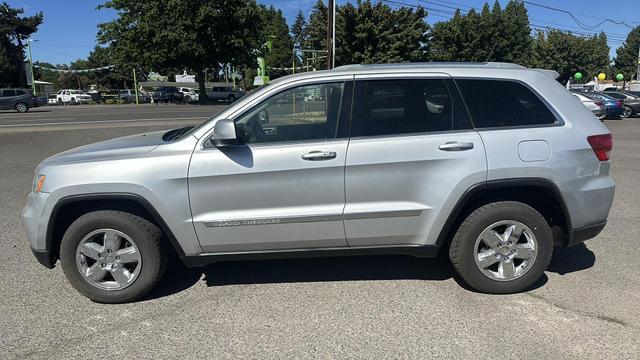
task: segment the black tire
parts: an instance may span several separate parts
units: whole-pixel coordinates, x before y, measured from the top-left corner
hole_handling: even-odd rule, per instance
[[[633,114],[633,109],[630,107],[625,105],[624,107],[623,105],[623,114],[620,116],[623,118],[628,118],[632,116]]]
[[[495,294],[506,294],[515,293],[527,290],[542,277],[550,262],[553,250],[553,239],[551,230],[545,218],[533,208],[523,203],[510,201],[492,203],[479,207],[474,211],[463,221],[452,240],[449,250],[449,256],[453,266],[464,282],[479,292]],[[533,262],[530,268],[519,277],[509,281],[503,281],[495,280],[484,274],[476,264],[475,259],[476,253],[475,244],[481,233],[493,224],[505,220],[517,221],[530,228],[537,241],[538,248]]]
[[[75,98],[71,98],[70,104],[73,105],[77,104],[76,103],[76,99]]]
[[[232,103],[236,101],[236,97],[234,95],[230,95],[228,99],[229,103]]]
[[[60,260],[66,277],[73,287],[91,300],[102,303],[121,303],[133,301],[139,299],[150,291],[160,280],[166,268],[168,252],[160,229],[150,222],[138,216],[126,212],[106,210],[91,212],[83,215],[73,222],[66,231],[61,242],[60,253]],[[76,249],[83,238],[91,232],[103,228],[114,229],[129,235],[135,242],[139,250],[142,259],[140,272],[130,285],[120,290],[104,290],[94,286],[80,273],[76,264]]]
[[[29,108],[29,107],[26,103],[20,102],[15,105],[15,108],[18,113],[24,113],[28,112]]]

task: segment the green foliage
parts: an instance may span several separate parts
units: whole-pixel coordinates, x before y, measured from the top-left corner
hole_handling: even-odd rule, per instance
[[[614,61],[615,72],[621,72],[626,80],[630,80],[636,73],[639,59],[638,57],[638,53],[640,46],[640,26],[637,26],[628,34],[626,39],[622,46],[616,50],[616,57]]]
[[[25,43],[29,36],[37,31],[38,26],[43,22],[43,15],[41,12],[33,16],[27,17],[21,16],[25,11],[21,8],[11,8],[6,2],[0,3],[0,86],[15,86],[26,87],[26,82],[24,66],[25,56]]]
[[[306,19],[301,9],[297,15],[293,24],[291,27],[291,31],[292,37],[294,42],[304,43],[306,36]]]
[[[560,75],[559,81],[564,82],[573,76],[576,72],[581,72],[586,79],[592,78],[602,71],[607,72],[609,64],[609,48],[607,44],[607,39],[604,33],[591,37],[586,38],[573,35],[573,34],[556,30],[551,30],[545,33],[539,31],[533,43],[534,58],[530,65],[534,67],[552,69],[557,71]]]
[[[263,49],[266,53],[266,60],[268,68],[291,68],[292,60],[293,40],[292,40],[286,20],[283,15],[282,11],[271,6],[268,8],[261,5],[261,15],[263,24],[262,31],[260,35],[260,40],[263,44],[268,41],[272,41],[272,47],[270,51]],[[287,70],[268,69],[268,73],[271,78],[279,77],[287,74]]]
[[[356,7],[348,3],[337,9],[336,36],[336,65],[356,63],[392,63],[425,60],[426,47],[428,26],[425,21],[427,14],[423,8],[414,9],[404,6],[394,10],[382,2],[373,3],[369,0],[359,0]]]
[[[201,99],[206,100],[204,85],[204,68],[218,68],[222,64],[231,64],[237,66],[253,63],[253,51],[259,47],[259,38],[262,23],[260,9],[254,0],[194,0],[172,1],[140,0],[109,0],[100,7],[115,9],[119,16],[111,22],[100,24],[98,38],[101,43],[110,45],[113,60],[121,67],[141,66],[147,70],[162,71],[170,69],[189,69],[196,72],[196,78],[200,84]]]
[[[327,37],[328,15],[328,11],[327,7],[322,0],[317,0],[311,12],[308,25],[305,30],[306,36],[306,40],[303,48],[315,50],[327,50]]]
[[[491,61],[512,62],[527,65],[531,60],[532,54],[529,21],[527,11],[523,3],[513,1],[509,2],[503,11],[500,6],[500,2],[496,1],[491,10],[486,3],[480,13],[472,9],[463,16],[458,9],[450,21],[435,23],[430,40],[430,59],[434,61],[467,61],[478,62]]]

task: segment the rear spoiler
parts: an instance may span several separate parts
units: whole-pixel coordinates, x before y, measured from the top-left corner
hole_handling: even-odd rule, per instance
[[[543,73],[555,80],[559,78],[560,76],[560,75],[557,71],[553,70],[545,69],[533,69]]]

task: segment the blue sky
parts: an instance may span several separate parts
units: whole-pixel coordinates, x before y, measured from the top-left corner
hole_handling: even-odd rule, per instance
[[[33,43],[32,51],[34,60],[44,61],[56,64],[69,62],[86,57],[94,46],[98,23],[109,21],[115,16],[115,12],[108,10],[96,10],[96,7],[105,1],[99,0],[7,0],[11,7],[22,7],[28,15],[40,11],[44,12],[44,22],[34,36],[37,41]],[[531,0],[539,4],[570,10],[585,25],[596,25],[604,18],[625,21],[633,26],[640,25],[640,0],[619,0],[612,2],[597,0]],[[615,48],[620,46],[630,29],[623,25],[618,25],[607,22],[592,30],[582,29],[566,14],[527,4],[531,23],[540,26],[546,26],[588,33],[604,30],[609,36],[609,44],[611,48],[611,57],[615,56]],[[410,5],[423,5],[429,13],[427,19],[429,23],[446,20],[456,6],[464,10],[472,8],[481,8],[485,1],[481,0],[393,0]],[[307,16],[316,0],[258,0],[262,4],[273,5],[282,9],[290,25],[300,8]],[[338,0],[339,5],[350,0]],[[500,0],[502,4],[506,4],[507,0]]]

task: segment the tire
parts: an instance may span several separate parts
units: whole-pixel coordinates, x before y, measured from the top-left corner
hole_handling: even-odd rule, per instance
[[[623,106],[623,112],[621,116],[623,118],[628,118],[632,116],[633,114],[633,110],[631,107],[627,106]]]
[[[70,103],[71,105],[75,105],[76,104],[76,100],[75,98],[71,98]]]
[[[57,101],[58,105],[63,105],[63,102],[61,98],[58,98]]]
[[[229,103],[232,103],[236,101],[236,97],[234,95],[230,95],[228,99]]]
[[[160,230],[157,226],[138,216],[126,212],[106,210],[90,212],[81,216],[70,225],[62,238],[60,250],[60,260],[66,277],[75,289],[93,301],[101,303],[123,303],[139,299],[150,291],[158,282],[166,269],[168,252]],[[103,232],[118,236],[112,238],[120,240],[109,242],[110,245],[117,243],[120,250],[106,250],[115,247],[107,245]],[[93,280],[80,271],[93,269],[99,280]],[[117,281],[128,275],[130,275],[128,281]],[[131,261],[137,254],[138,262]],[[84,251],[84,249],[93,249],[93,253]]]
[[[29,108],[27,104],[22,102],[20,102],[15,105],[15,108],[18,113],[24,113],[28,112]]]
[[[491,203],[477,208],[463,221],[452,240],[449,250],[449,256],[453,266],[464,282],[472,288],[480,292],[494,294],[507,294],[525,291],[541,278],[548,266],[553,252],[553,239],[550,227],[544,217],[533,208],[523,203],[510,201]],[[511,224],[519,224],[514,227],[524,229],[519,237],[508,237]],[[494,241],[499,244],[496,246],[488,246]],[[501,237],[492,237],[495,232]],[[520,259],[525,256],[531,256],[526,259]],[[494,262],[489,266],[483,266]]]

